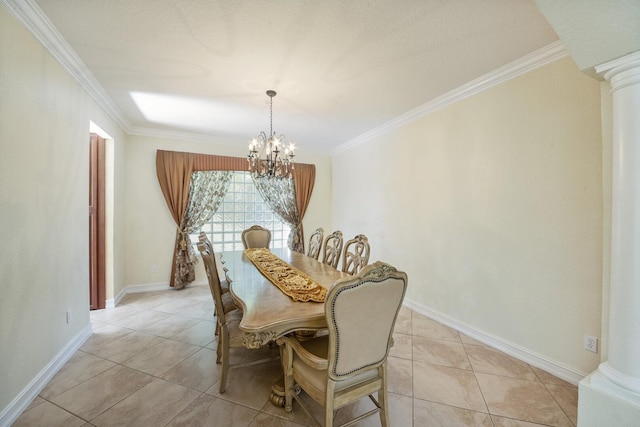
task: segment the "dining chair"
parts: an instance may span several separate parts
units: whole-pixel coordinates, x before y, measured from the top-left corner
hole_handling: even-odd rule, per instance
[[[351,275],[355,274],[367,265],[368,263],[370,252],[370,247],[367,236],[360,234],[346,242],[344,249],[342,260],[342,271]]]
[[[344,425],[349,425],[378,412],[382,426],[389,426],[387,387],[387,358],[393,342],[392,337],[394,326],[406,292],[407,284],[407,275],[388,264],[379,261],[366,267],[358,275],[336,281],[327,295],[324,305],[329,334],[310,339],[302,340],[290,335],[279,338],[277,342],[282,346],[282,356],[285,379],[285,410],[290,413],[294,398],[316,425],[320,425],[296,392],[297,386],[301,387],[309,396],[324,407],[324,427],[333,427],[334,411],[352,402],[368,396],[376,407]],[[373,395],[374,391],[379,395],[377,400]]]
[[[277,359],[277,356],[256,360],[234,365],[230,365],[230,348],[244,348],[248,351],[253,351],[245,348],[243,341],[243,333],[239,327],[243,314],[241,310],[237,309],[225,310],[222,298],[219,281],[219,277],[216,270],[216,264],[213,253],[209,251],[206,244],[199,241],[197,245],[202,257],[214,302],[216,314],[216,328],[218,332],[218,336],[216,352],[216,364],[222,364],[222,371],[220,380],[219,391],[221,394],[225,392],[229,369],[234,368],[244,367]]]
[[[254,225],[249,228],[244,230],[241,235],[243,244],[245,249],[252,248],[269,248],[270,244],[271,236],[271,231],[258,225]]]
[[[221,274],[219,274],[220,281],[223,294],[229,292],[229,285],[232,281],[228,274],[229,270],[224,264],[225,262],[221,254],[219,254],[220,263],[224,272],[224,280]],[[209,250],[211,254],[215,254],[212,243],[205,232],[201,231],[199,235],[199,241],[205,244]]]
[[[218,265],[216,261],[215,253],[213,249],[213,246],[205,232],[201,232],[199,235],[199,242],[205,246],[210,256],[209,266],[203,257],[203,261],[207,274],[214,274],[218,280],[213,282],[209,281],[210,290],[215,302],[215,298],[212,286],[217,286],[220,291],[222,306],[222,308],[225,313],[229,313],[234,310],[238,310],[242,311],[242,307],[236,303],[229,291],[229,282],[227,273],[228,269],[225,269],[225,277],[228,279],[222,279],[218,269]],[[218,311],[217,305],[214,303],[214,309],[213,313],[214,317],[217,317]],[[219,325],[216,322],[215,335],[218,336],[220,331]]]
[[[341,253],[343,245],[343,235],[341,231],[335,231],[327,237],[324,242],[324,245],[322,261],[325,264],[331,265],[332,267],[337,268]]]
[[[324,236],[324,230],[322,227],[318,227],[310,237],[309,242],[309,246],[307,254],[308,256],[318,260],[320,253]]]

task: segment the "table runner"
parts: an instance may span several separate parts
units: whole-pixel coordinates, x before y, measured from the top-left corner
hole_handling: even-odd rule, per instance
[[[244,252],[261,273],[284,293],[290,297],[295,301],[306,302],[310,301],[317,302],[324,302],[327,290],[301,271],[292,266],[271,253],[268,249],[262,248],[251,248],[243,250]]]

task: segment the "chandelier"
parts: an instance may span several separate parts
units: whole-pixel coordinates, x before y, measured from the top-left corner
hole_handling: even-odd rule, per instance
[[[249,153],[247,157],[249,165],[248,169],[254,178],[289,178],[294,168],[295,146],[291,142],[288,147],[283,147],[284,135],[277,136],[273,129],[273,114],[272,110],[273,98],[277,93],[273,90],[269,90],[265,93],[270,97],[270,132],[268,135],[263,131],[249,143]]]

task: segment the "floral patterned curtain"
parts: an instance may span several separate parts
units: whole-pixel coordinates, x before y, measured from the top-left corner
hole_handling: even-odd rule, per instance
[[[288,240],[288,247],[293,250],[304,253],[304,247],[300,216],[296,204],[295,180],[290,178],[253,177],[254,183],[260,194],[265,201],[278,216],[292,228]]]
[[[192,173],[186,212],[181,222],[176,238],[176,265],[173,286],[178,289],[183,288],[195,279],[195,266],[197,259],[188,234],[195,232],[201,228],[203,224],[210,220],[219,207],[230,185],[232,173],[231,171],[197,171]]]

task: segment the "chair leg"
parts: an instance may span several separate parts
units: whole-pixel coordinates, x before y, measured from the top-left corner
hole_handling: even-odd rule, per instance
[[[218,348],[222,350],[222,373],[220,381],[219,392],[221,394],[225,393],[229,367],[229,344],[228,346],[229,335],[228,331],[226,327],[222,327],[218,338],[219,342]],[[220,340],[222,341],[220,344]]]
[[[325,422],[324,427],[333,427],[334,411],[334,396],[335,384],[333,381],[329,380],[327,384],[326,390],[325,401]]]
[[[378,401],[380,408],[379,414],[382,427],[386,427],[389,426],[390,422],[388,410],[388,405],[387,384],[386,380],[387,370],[387,365],[386,360],[379,368],[380,375],[382,379],[382,386],[378,393]]]
[[[217,341],[216,352],[216,363],[220,365],[222,358],[222,338],[220,334],[216,334],[218,335]],[[216,330],[218,330],[220,325],[216,323]]]

